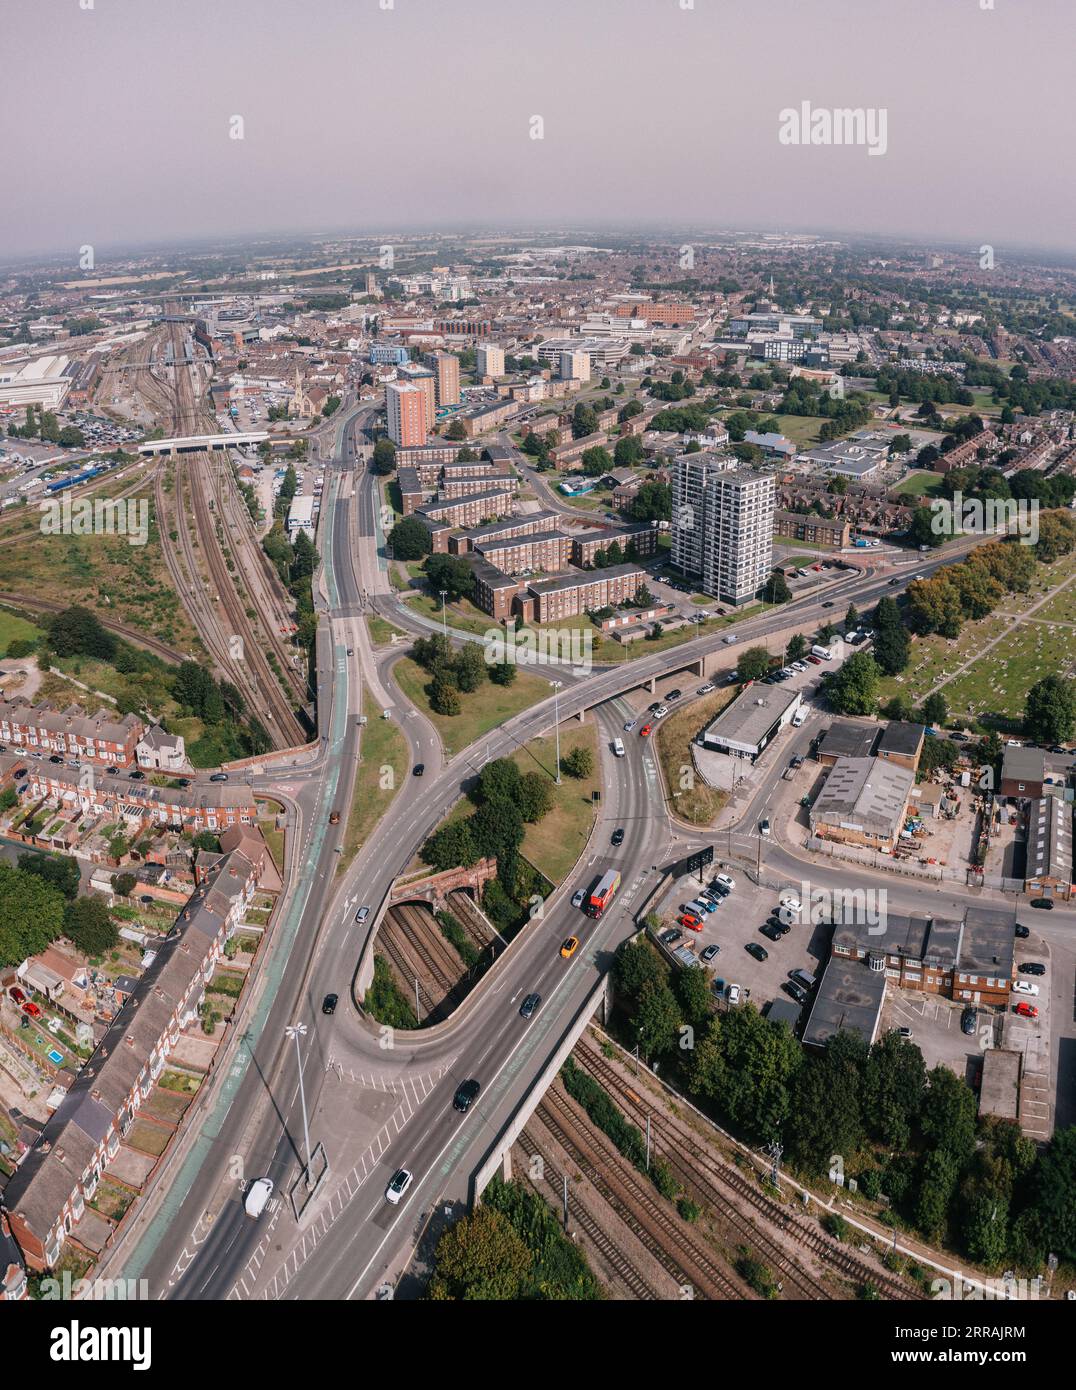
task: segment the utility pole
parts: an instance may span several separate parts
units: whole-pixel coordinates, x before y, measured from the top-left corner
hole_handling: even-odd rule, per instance
[[[446,603],[447,591],[442,589],[440,593],[442,600],[442,609],[443,635],[447,642],[447,628]]]
[[[555,712],[555,734],[556,756],[556,785],[562,785],[559,734],[559,690],[563,682],[557,681],[548,682],[554,690]]]
[[[415,980],[416,1019],[417,1021],[421,1020],[419,997],[419,981],[416,975]]]
[[[566,1231],[569,1223],[569,1215],[568,1176],[566,1172],[563,1176],[563,1224]]]
[[[300,1023],[286,1026],[285,1033],[294,1040],[297,1060],[300,1096],[303,1121],[306,1154],[305,1179],[308,1188],[312,1186],[311,1151],[306,1107],[301,1055],[299,1045],[299,1039],[307,1033],[307,1027],[305,1023]]]
[[[651,1139],[651,1116],[648,1112],[646,1124],[646,1169],[648,1173],[650,1169]]]

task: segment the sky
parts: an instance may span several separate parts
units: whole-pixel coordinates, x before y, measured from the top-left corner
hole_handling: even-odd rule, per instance
[[[383,232],[435,226],[647,226],[835,230],[981,244],[1076,249],[1076,190],[1071,58],[1076,48],[1076,0],[981,0],[3,0],[0,106],[8,176],[0,208],[0,257],[108,248],[228,236],[347,230]],[[885,153],[859,145],[782,144],[782,111],[862,107],[885,112]]]

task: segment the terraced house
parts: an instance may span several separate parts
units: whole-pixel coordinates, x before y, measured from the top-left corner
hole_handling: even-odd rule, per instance
[[[110,1163],[115,1159],[185,1029],[197,1023],[205,989],[227,941],[239,925],[257,884],[258,867],[237,850],[223,857],[179,914],[174,928],[41,1133],[9,1181],[3,1193],[3,1208],[27,1265],[37,1271],[54,1267],[69,1239],[96,1259],[114,1237],[116,1227],[89,1205]]]
[[[87,778],[86,771],[43,763],[30,763],[27,780],[30,797],[35,800],[53,799],[60,808],[78,806],[84,814],[102,812],[125,821],[130,828],[147,829],[156,826],[218,831],[234,825],[256,823],[257,810],[251,788],[236,784],[191,785],[185,788],[159,787],[102,772]],[[26,765],[24,761],[5,755],[0,758],[0,769]]]
[[[99,710],[91,717],[82,706],[72,705],[60,712],[45,702],[34,705],[24,698],[0,701],[0,741],[6,745],[41,751],[99,765],[132,766],[136,759],[136,747],[146,727],[133,713],[119,718],[114,711]]]

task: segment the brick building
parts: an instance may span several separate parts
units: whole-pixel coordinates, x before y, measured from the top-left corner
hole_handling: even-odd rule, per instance
[[[33,706],[28,699],[17,697],[11,700],[0,700],[0,741],[6,745],[41,751],[96,765],[132,766],[136,759],[136,747],[145,730],[144,723],[133,714],[120,717],[113,711],[98,710],[92,717],[82,707],[75,704],[59,712],[45,702]]]

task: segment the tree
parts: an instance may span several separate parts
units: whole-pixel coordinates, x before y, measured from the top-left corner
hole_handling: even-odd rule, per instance
[[[450,717],[460,714],[461,704],[458,691],[455,686],[443,677],[439,676],[434,679],[429,688],[429,696],[431,708],[434,713]]]
[[[529,771],[522,776],[519,790],[518,803],[523,820],[528,823],[537,823],[552,809],[554,797],[552,784],[546,775],[536,771]]]
[[[468,642],[464,644],[457,656],[455,662],[456,682],[459,690],[464,693],[470,693],[478,689],[486,681],[488,668],[481,649],[477,644]]]
[[[100,622],[95,615],[84,607],[72,606],[56,614],[50,621],[47,628],[48,646],[60,657],[84,655],[108,661],[114,656],[117,644],[116,639]]]
[[[770,668],[770,655],[766,647],[751,647],[742,652],[737,663],[737,676],[741,682],[758,679],[767,674]]]
[[[394,558],[400,560],[418,560],[431,553],[432,544],[429,529],[416,516],[407,516],[398,521],[390,532],[387,539]]]
[[[474,841],[469,819],[449,823],[438,830],[426,840],[421,851],[422,859],[439,871],[460,867],[471,867],[481,857]]]
[[[872,654],[881,672],[886,675],[897,675],[907,667],[910,657],[911,645],[910,638],[903,625],[898,623],[895,627],[887,628],[876,633],[873,644]]]
[[[609,473],[613,465],[612,457],[604,447],[598,446],[587,450],[582,455],[580,461],[581,470],[586,477],[601,477]]]
[[[1042,1245],[1057,1254],[1062,1261],[1076,1261],[1076,1125],[1055,1133],[1049,1148],[1041,1155],[1031,1181],[1036,1222]]]
[[[765,600],[774,604],[784,604],[791,600],[792,595],[784,575],[780,569],[774,569],[767,580],[762,594]]]
[[[923,1163],[919,1181],[915,1215],[916,1226],[929,1240],[936,1240],[944,1233],[951,1204],[960,1172],[960,1163],[951,1152],[945,1149],[939,1149],[928,1153]]]
[[[1076,695],[1071,681],[1052,673],[1039,681],[1026,694],[1024,715],[1024,731],[1034,742],[1048,746],[1065,742],[1070,738],[1076,723]]]
[[[463,557],[444,554],[430,554],[426,560],[424,567],[427,580],[431,593],[439,594],[440,590],[446,590],[449,600],[470,595],[473,590],[473,570]]]
[[[1051,564],[1059,558],[1071,553],[1076,545],[1076,524],[1068,514],[1057,511],[1049,511],[1041,514],[1039,518],[1039,539],[1034,548],[1036,556],[1042,563]]]
[[[212,853],[221,853],[220,839],[210,831],[206,830],[198,833],[193,837],[192,844],[194,849],[206,851]]]
[[[561,760],[561,767],[563,772],[576,779],[584,779],[590,777],[594,770],[594,757],[590,748],[580,744]]]
[[[849,633],[858,629],[860,621],[860,614],[854,603],[850,603],[845,615],[844,622],[845,633]]]
[[[34,874],[53,886],[68,899],[73,899],[77,896],[80,884],[80,869],[77,861],[65,855],[33,852],[23,852],[18,855],[18,868],[25,872]]]
[[[786,648],[786,660],[790,662],[801,660],[808,653],[809,645],[803,634],[796,633],[790,639]]]
[[[939,1064],[929,1074],[929,1088],[920,1111],[920,1124],[924,1137],[934,1149],[950,1151],[960,1164],[966,1161],[974,1149],[977,1103],[975,1094],[967,1084],[944,1065]]]
[[[823,678],[822,689],[830,708],[837,714],[862,715],[874,713],[877,702],[877,693],[880,674],[877,664],[869,653],[857,652],[847,659],[839,670],[827,673]]]
[[[942,524],[942,519],[932,508],[920,506],[916,509],[906,532],[906,537],[910,544],[917,546],[925,545],[932,548],[940,546],[952,533],[950,528]]]
[[[857,1151],[863,1140],[863,1121],[861,1109],[861,1091],[867,1056],[867,1045],[857,1033],[843,1030],[831,1038],[822,1057],[808,1057],[798,1073],[786,1135],[790,1157],[809,1171],[818,1174],[828,1171],[832,1154],[850,1156]]]
[[[500,686],[509,686],[517,679],[518,669],[514,662],[501,662],[489,666],[488,673],[489,679],[494,683]]]
[[[944,696],[939,692],[933,692],[924,701],[921,712],[921,721],[928,726],[937,727],[943,726],[948,716],[948,707]]]
[[[467,433],[462,421],[454,419],[449,425],[445,431],[445,439],[455,442],[463,440],[467,438]]]
[[[441,1236],[435,1251],[435,1272],[430,1285],[429,1297],[437,1301],[454,1300],[485,1300],[510,1301],[520,1297],[534,1258],[524,1241],[503,1213],[483,1204],[470,1216],[465,1216]]]
[[[60,935],[63,929],[64,899],[59,890],[36,875],[0,863],[0,966],[12,966],[41,951]]]
[[[675,1046],[678,1040],[681,1017],[679,1005],[667,984],[662,982],[645,984],[640,992],[633,1022],[642,1055],[648,1060],[667,1052]]]
[[[655,481],[648,481],[641,484],[628,509],[631,519],[639,522],[652,521],[671,521],[672,513],[671,487],[667,484]]]
[[[392,473],[396,466],[396,447],[393,441],[387,438],[381,438],[376,443],[373,450],[371,461],[371,470],[376,474],[384,476]]]
[[[708,1023],[712,1015],[711,1005],[713,997],[710,987],[708,973],[705,969],[691,968],[678,971],[675,976],[673,985],[676,998],[682,1010],[682,1021],[698,1032]]]
[[[503,861],[509,861],[522,842],[525,833],[523,820],[518,806],[508,798],[496,796],[481,804],[469,820],[475,845],[481,855],[498,859],[501,868]]]
[[[104,903],[95,898],[81,897],[67,904],[64,913],[64,934],[86,955],[92,957],[101,955],[115,946],[119,938],[116,927]]]
[[[580,401],[575,407],[573,414],[572,425],[573,440],[584,438],[596,432],[598,427],[598,419],[596,410]]]
[[[132,893],[137,884],[136,876],[128,872],[123,872],[112,875],[110,880],[113,890],[118,896],[125,897]]]
[[[863,1115],[868,1132],[873,1139],[891,1149],[903,1149],[908,1146],[926,1088],[926,1069],[920,1049],[913,1043],[901,1038],[896,1031],[889,1031],[872,1046],[865,1071],[863,1090]]]
[[[483,767],[475,785],[470,794],[472,799],[479,804],[497,797],[518,801],[521,787],[521,776],[518,766],[511,758],[503,757],[494,760]]]

